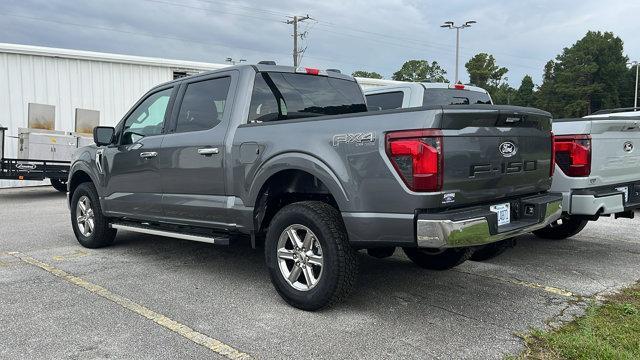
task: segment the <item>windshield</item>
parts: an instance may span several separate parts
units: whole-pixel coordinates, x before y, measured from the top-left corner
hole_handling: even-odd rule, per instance
[[[491,100],[488,94],[482,92],[467,90],[463,90],[443,88],[427,88],[424,92],[423,106],[432,105],[456,105],[491,104]]]
[[[248,118],[248,122],[260,122],[302,118],[327,115],[335,115],[362,112],[367,111],[364,97],[358,84],[352,80],[293,73],[262,72],[256,74]]]

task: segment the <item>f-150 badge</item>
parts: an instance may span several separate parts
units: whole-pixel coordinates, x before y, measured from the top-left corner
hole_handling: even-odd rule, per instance
[[[357,145],[361,145],[367,143],[371,143],[375,142],[375,132],[368,132],[366,133],[355,133],[337,134],[333,136],[333,146],[338,147],[341,143],[346,144],[351,143]]]

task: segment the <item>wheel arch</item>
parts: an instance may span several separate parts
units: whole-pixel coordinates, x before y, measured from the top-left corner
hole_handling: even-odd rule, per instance
[[[262,166],[257,172],[249,192],[250,204],[253,208],[254,229],[259,233],[264,230],[275,213],[284,206],[293,202],[305,200],[320,200],[328,203],[340,211],[351,208],[347,194],[338,177],[331,168],[319,159],[304,153],[288,153],[273,158]]]
[[[80,184],[87,182],[93,183],[96,188],[99,196],[101,195],[98,184],[99,184],[93,176],[89,168],[81,163],[75,163],[71,170],[68,182],[68,187],[69,193],[68,200],[70,203],[74,192]]]

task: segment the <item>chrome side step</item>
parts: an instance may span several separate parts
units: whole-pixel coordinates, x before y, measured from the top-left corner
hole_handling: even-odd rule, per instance
[[[115,223],[111,224],[111,228],[147,234],[176,238],[186,240],[202,242],[214,244],[228,244],[229,239],[224,237],[216,238],[207,236],[182,233],[164,230],[126,224]]]

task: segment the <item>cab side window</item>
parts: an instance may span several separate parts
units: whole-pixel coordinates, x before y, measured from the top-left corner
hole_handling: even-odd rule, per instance
[[[159,135],[162,133],[165,116],[173,88],[169,88],[155,93],[146,98],[129,116],[125,121],[123,128],[121,144],[125,145],[134,143],[147,136]]]
[[[181,104],[175,132],[191,132],[211,129],[220,123],[224,112],[231,81],[231,77],[222,77],[224,78],[211,79],[188,84]]]

